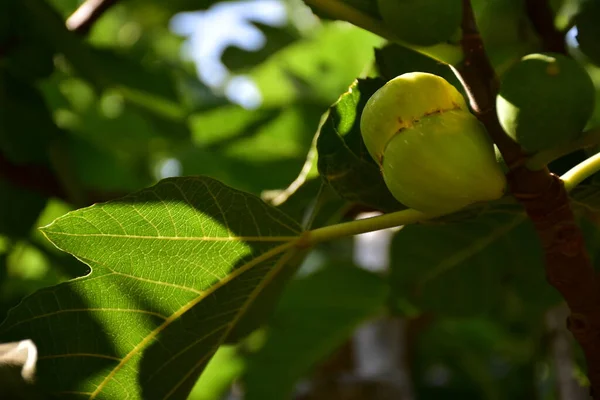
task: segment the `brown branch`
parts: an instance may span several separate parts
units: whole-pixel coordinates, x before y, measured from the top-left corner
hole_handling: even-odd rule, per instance
[[[69,203],[73,203],[71,198],[54,172],[48,165],[27,163],[23,164],[14,163],[0,152],[0,180],[3,180],[16,187],[33,191],[45,196],[57,198]],[[78,205],[79,207],[93,203],[103,202],[123,196],[127,193],[119,192],[100,192],[87,190],[85,194],[84,204]]]
[[[569,199],[561,180],[546,169],[538,171],[530,171],[523,166],[523,153],[520,147],[503,132],[497,117],[495,103],[498,86],[498,80],[486,54],[481,37],[478,31],[470,0],[463,0],[463,37],[462,44],[465,55],[464,63],[455,71],[465,86],[473,111],[486,127],[490,135],[498,147],[511,170],[508,176],[510,190],[515,197],[524,207],[535,227],[544,251],[545,269],[548,282],[561,293],[571,311],[567,324],[569,329],[581,346],[586,357],[592,395],[596,400],[600,399],[600,286],[585,247],[583,235],[577,224],[569,203]]]
[[[111,7],[120,0],[87,0],[66,20],[66,25],[68,29],[79,34],[83,35],[87,34],[95,22]]]
[[[0,152],[0,178],[12,184],[13,186],[35,191],[49,197],[56,197],[60,199],[67,200],[67,195],[63,187],[49,167],[44,165],[22,164],[16,164],[12,162]]]
[[[567,54],[565,39],[565,34],[557,29],[554,22],[554,14],[548,0],[526,0],[525,3],[526,12],[531,23],[542,41],[542,50],[548,52],[554,52],[563,54]]]

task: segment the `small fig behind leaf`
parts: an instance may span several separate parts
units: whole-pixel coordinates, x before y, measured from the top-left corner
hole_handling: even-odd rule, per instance
[[[454,212],[472,203],[495,200],[503,195],[506,184],[506,178],[496,160],[493,144],[488,138],[484,127],[468,110],[463,97],[454,87],[442,78],[427,73],[415,72],[401,75],[390,81],[371,97],[365,106],[361,120],[361,130],[364,141],[370,153],[380,166],[387,186],[396,199],[407,206],[425,212],[439,214]]]

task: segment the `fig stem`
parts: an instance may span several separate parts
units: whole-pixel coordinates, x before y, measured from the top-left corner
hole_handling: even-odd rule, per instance
[[[387,29],[382,21],[367,14],[358,9],[353,7],[342,1],[338,0],[305,0],[306,4],[322,11],[328,15],[337,19],[349,22],[356,26],[371,32],[381,37],[418,52],[444,64],[459,64],[463,59],[463,53],[460,46],[448,43],[441,43],[431,46],[418,46],[408,43],[397,37],[394,33]]]
[[[567,191],[568,192],[572,190],[583,181],[599,171],[600,171],[600,153],[598,153],[577,165],[561,176],[561,180],[564,182],[564,186]]]
[[[595,127],[585,132],[580,138],[569,143],[563,146],[540,151],[529,158],[525,164],[527,168],[534,171],[544,169],[547,164],[566,155],[581,149],[583,149],[600,144],[600,127]]]
[[[434,218],[440,215],[427,214],[413,209],[407,209],[374,217],[346,222],[315,229],[310,231],[306,231],[299,241],[298,247],[309,247],[316,244],[339,238],[351,236],[414,223]]]

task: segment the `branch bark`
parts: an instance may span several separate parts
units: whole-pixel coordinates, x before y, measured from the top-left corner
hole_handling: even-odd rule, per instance
[[[583,235],[577,224],[569,203],[569,198],[559,177],[551,173],[547,168],[537,171],[528,170],[523,164],[524,155],[522,149],[503,132],[497,117],[495,103],[498,87],[498,79],[488,58],[474,18],[470,0],[463,0],[462,44],[465,55],[464,63],[455,70],[465,87],[474,113],[486,127],[491,137],[498,147],[510,169],[508,177],[510,191],[523,206],[534,225],[544,251],[545,269],[548,282],[560,292],[571,310],[566,324],[583,350],[587,363],[592,396],[596,399],[600,399],[600,286],[589,257],[585,249]]]
[[[67,199],[67,195],[64,189],[52,171],[48,166],[42,165],[23,164],[19,165],[12,162],[0,152],[0,178],[8,182],[14,186],[34,191],[49,197],[54,197],[65,200]]]

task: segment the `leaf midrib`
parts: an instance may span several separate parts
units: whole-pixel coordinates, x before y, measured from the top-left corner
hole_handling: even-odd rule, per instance
[[[146,347],[150,342],[154,338],[186,312],[220,288],[231,281],[255,266],[294,247],[298,241],[298,237],[293,237],[295,239],[271,249],[238,268],[221,280],[217,282],[201,295],[186,304],[176,311],[170,316],[160,325],[145,337],[126,355],[121,360],[97,387],[95,391],[89,397],[90,400],[95,399],[97,395],[101,393],[104,388],[125,364]],[[270,274],[281,266],[275,266],[271,272],[262,280],[258,287],[254,289],[251,296],[258,290],[264,288],[264,283],[270,281],[268,278]],[[223,340],[246,309],[242,308],[235,319],[230,323],[230,327],[223,336]],[[165,397],[165,399],[169,397],[189,375],[189,372]],[[245,304],[252,303],[249,299]],[[191,371],[195,370],[194,367]]]
[[[244,236],[200,237],[166,236],[151,236],[137,235],[115,234],[103,234],[99,233],[81,234],[77,234],[65,232],[42,230],[43,234],[48,234],[75,237],[98,237],[121,238],[130,239],[153,240],[182,241],[229,241],[258,242],[286,242],[294,240],[298,238],[298,236]]]

